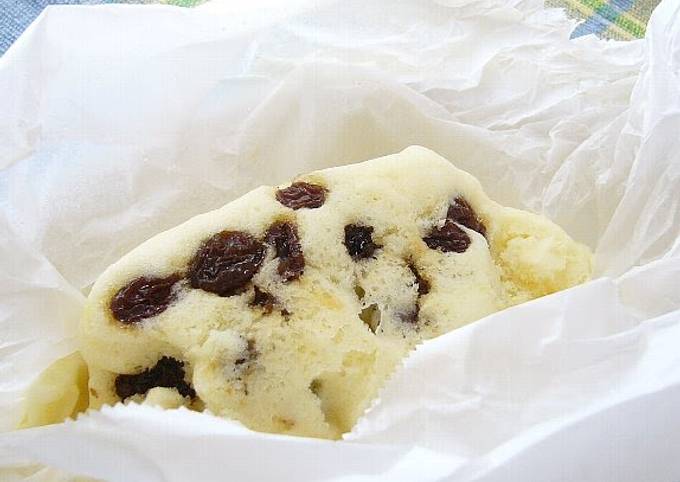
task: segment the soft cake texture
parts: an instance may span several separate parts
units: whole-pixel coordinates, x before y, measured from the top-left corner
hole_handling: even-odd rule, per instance
[[[401,359],[417,344],[512,305],[587,281],[591,272],[591,252],[550,221],[534,214],[500,206],[486,196],[477,180],[427,149],[412,146],[401,153],[353,165],[315,172],[295,179],[325,188],[325,199],[319,207],[291,209],[277,200],[277,187],[261,187],[215,211],[201,215],[144,243],[106,270],[92,288],[80,327],[81,351],[89,370],[90,407],[119,402],[120,374],[139,374],[152,368],[164,357],[180,362],[187,385],[184,397],[173,386],[147,387],[125,399],[172,407],[182,405],[235,419],[256,430],[335,439],[352,428]],[[209,238],[222,232],[245,232],[267,247],[254,277],[235,292],[223,296],[193,286],[188,279],[197,253]],[[172,291],[158,292],[170,299],[167,309],[130,323],[122,323],[111,313],[112,299],[139,277],[171,279]],[[423,239],[445,224],[448,208],[457,199],[465,200],[486,230],[483,234],[460,224],[448,228],[470,239],[462,253],[429,247]],[[296,227],[305,267],[299,276],[281,274],[275,248],[266,241],[268,229],[276,222],[286,222]],[[351,256],[345,242],[346,226],[367,227],[375,248],[367,257]]]

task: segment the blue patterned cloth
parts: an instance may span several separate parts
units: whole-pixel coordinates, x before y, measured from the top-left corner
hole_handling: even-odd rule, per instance
[[[546,6],[565,8],[570,16],[584,21],[578,25],[572,34],[572,38],[590,34],[594,34],[602,38],[624,40],[629,40],[644,37],[646,25],[654,8],[659,4],[661,0],[546,0]]]
[[[80,4],[88,4],[111,3],[110,1],[104,0],[0,0],[0,55],[4,53],[15,40],[42,11],[47,5]]]
[[[572,38],[588,34],[601,34],[608,29],[610,25],[614,24],[621,15],[630,10],[634,4],[634,0],[613,0],[611,3],[602,5],[601,7],[593,12],[594,14],[587,18],[583,23],[579,24],[572,34]]]
[[[571,16],[586,20],[575,29],[572,37],[590,34],[596,34],[604,38],[628,39],[642,37],[646,23],[654,7],[658,4],[660,0],[546,0],[546,6],[564,7]],[[72,4],[131,3],[150,3],[147,0],[0,0],[0,56],[4,53],[15,40],[47,5]],[[167,0],[162,3],[190,6],[201,2],[201,0]]]

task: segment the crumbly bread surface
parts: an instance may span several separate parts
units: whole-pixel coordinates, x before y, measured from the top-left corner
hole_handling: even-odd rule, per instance
[[[278,195],[289,186],[261,187],[215,211],[200,215],[143,243],[105,271],[92,288],[80,326],[81,352],[89,367],[90,406],[116,403],[122,398],[171,407],[182,405],[238,420],[254,430],[336,439],[353,426],[402,358],[418,343],[512,305],[587,281],[591,272],[590,250],[570,238],[560,227],[540,216],[498,205],[486,196],[477,180],[427,149],[412,146],[402,152],[366,162],[307,174],[295,179],[324,190],[319,206],[290,208],[282,203]],[[196,280],[221,269],[205,246],[217,236],[224,242],[252,243],[239,252],[242,279],[220,290]],[[167,280],[150,299],[161,307],[152,307],[139,317],[135,302],[145,303],[144,291],[136,291],[135,280]],[[482,228],[447,220],[452,205],[470,211]],[[292,242],[279,249],[272,228],[275,224],[294,231]],[[127,286],[126,313],[115,315],[112,308]],[[455,251],[436,244],[450,233],[458,237]],[[302,253],[303,268],[298,257],[282,267],[291,252]],[[248,259],[259,265],[249,270]]]

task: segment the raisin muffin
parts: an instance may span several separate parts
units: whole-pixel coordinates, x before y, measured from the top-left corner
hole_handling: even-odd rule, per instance
[[[143,243],[104,272],[91,290],[80,327],[81,351],[89,370],[90,407],[130,400],[170,407],[184,406],[235,419],[255,430],[336,439],[354,425],[401,359],[419,342],[445,333],[511,305],[564,289],[587,280],[591,272],[590,250],[570,238],[562,229],[543,217],[498,205],[486,196],[477,180],[427,149],[412,146],[399,154],[304,175],[283,187],[261,187],[215,211],[200,215]]]

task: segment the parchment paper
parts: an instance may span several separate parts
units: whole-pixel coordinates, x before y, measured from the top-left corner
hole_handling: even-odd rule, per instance
[[[646,40],[616,44],[591,37],[568,40],[573,24],[559,10],[544,10],[541,1],[445,0],[437,1],[326,1],[269,7],[254,2],[225,12],[211,6],[190,10],[161,6],[50,7],[0,61],[0,335],[0,453],[0,464],[16,478],[32,471],[18,466],[43,463],[54,468],[35,475],[31,480],[58,478],[61,471],[115,481],[206,480],[483,480],[676,481],[680,479],[680,180],[680,0],[665,0],[652,16]],[[140,242],[199,213],[220,206],[259,184],[279,183],[302,172],[393,153],[413,143],[430,147],[478,177],[494,200],[547,215],[596,252],[596,279],[587,284],[504,311],[420,346],[389,381],[380,398],[344,442],[333,442],[254,433],[233,422],[186,410],[164,411],[144,406],[117,406],[62,424],[15,432],[24,390],[50,362],[77,349],[74,334],[85,293],[102,270]]]

